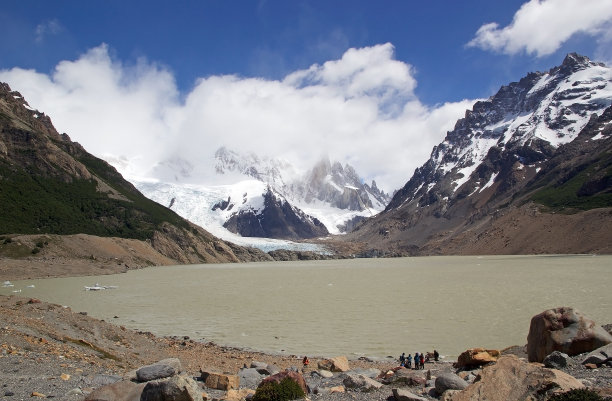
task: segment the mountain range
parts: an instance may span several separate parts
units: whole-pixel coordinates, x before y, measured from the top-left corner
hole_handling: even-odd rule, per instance
[[[46,263],[68,255],[66,250],[81,246],[79,258],[111,258],[109,249],[117,245],[130,265],[268,260],[293,257],[265,252],[280,248],[335,253],[335,257],[464,254],[612,253],[612,78],[612,69],[576,54],[569,54],[557,68],[530,74],[503,87],[489,99],[475,103],[409,179],[392,197],[379,189],[374,181],[367,185],[353,167],[324,158],[306,171],[299,171],[287,161],[221,148],[215,152],[214,169],[217,185],[193,185],[182,181],[193,173],[188,161],[178,159],[159,162],[166,181],[127,181],[108,163],[88,153],[82,146],[56,131],[47,115],[31,108],[22,96],[2,83],[0,89],[0,257],[39,257]],[[307,238],[309,242],[289,243]]]
[[[612,201],[612,140],[611,136],[612,69],[576,54],[568,54],[561,65],[546,72],[531,73],[517,82],[504,86],[488,100],[477,102],[433,150],[430,157],[395,195],[384,211],[358,227],[346,240],[362,243],[368,253],[375,254],[594,253],[612,251],[611,209]]]

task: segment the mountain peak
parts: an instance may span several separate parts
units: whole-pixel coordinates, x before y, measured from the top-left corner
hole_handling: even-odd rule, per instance
[[[591,61],[588,57],[572,52],[574,53],[568,53],[564,59],[559,69],[568,73],[572,73],[589,67],[595,65],[599,65],[603,66],[603,63],[595,63]]]

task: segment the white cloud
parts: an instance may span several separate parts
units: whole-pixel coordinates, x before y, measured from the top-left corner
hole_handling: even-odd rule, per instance
[[[610,0],[530,0],[517,11],[510,25],[502,28],[496,23],[489,23],[480,27],[474,39],[469,42],[467,46],[478,47],[487,50],[491,50],[507,54],[516,54],[524,51],[529,54],[534,54],[539,57],[548,55],[554,52],[566,41],[575,34],[582,33],[597,37],[610,35],[612,16],[612,8]]]
[[[368,180],[373,179],[388,192],[401,187],[428,157],[432,147],[440,142],[473,101],[466,101],[429,108],[423,105],[413,93],[416,83],[412,66],[394,59],[392,44],[384,44],[361,49],[349,49],[342,58],[289,74],[283,81],[231,76],[213,76],[200,79],[192,90],[180,100],[173,76],[166,70],[144,60],[133,66],[128,66],[110,58],[106,44],[92,49],[75,61],[61,61],[51,75],[15,68],[0,72],[0,79],[22,93],[32,106],[48,114],[59,131],[67,133],[92,153],[115,161],[122,160],[121,173],[141,177],[153,174],[156,161],[183,159],[194,167],[194,178],[190,181],[206,184],[212,171],[211,163],[215,150],[221,146],[270,157],[281,157],[303,169],[309,168],[324,154],[332,159],[349,163]]]
[[[55,35],[61,32],[63,28],[59,21],[55,19],[49,20],[39,24],[36,28],[35,31],[36,36],[35,39],[37,43],[43,42],[46,36],[51,35]]]

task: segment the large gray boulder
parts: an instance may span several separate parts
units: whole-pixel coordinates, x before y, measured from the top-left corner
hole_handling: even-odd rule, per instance
[[[264,377],[263,375],[259,373],[258,369],[252,368],[245,368],[247,369],[242,369],[238,372],[239,382],[242,387],[244,387],[253,389],[257,387]]]
[[[465,389],[468,385],[466,381],[457,375],[451,372],[447,372],[439,375],[435,380],[435,389],[438,394],[441,395],[448,390],[461,390]]]
[[[148,382],[143,389],[140,401],[203,401],[202,393],[197,384],[191,377],[183,376],[174,376],[166,379],[152,381]]]
[[[144,366],[140,368],[136,371],[136,378],[138,382],[146,382],[170,377],[176,375],[181,372],[182,368],[179,358],[168,358],[155,363],[155,364]]]
[[[576,309],[569,307],[562,307],[544,311],[532,318],[527,341],[527,350],[529,362],[542,362],[546,356],[556,350],[572,356],[592,351],[612,342],[612,335]]]

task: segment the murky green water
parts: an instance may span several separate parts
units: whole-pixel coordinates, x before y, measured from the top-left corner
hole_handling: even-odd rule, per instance
[[[434,257],[332,261],[175,266],[154,268],[107,276],[17,281],[12,288],[0,288],[0,295],[22,290],[18,295],[35,297],[71,307],[74,311],[87,311],[90,315],[118,324],[163,335],[177,335],[271,352],[286,352],[291,354],[366,356],[380,357],[438,349],[444,355],[455,356],[467,348],[478,346],[496,348],[525,344],[531,317],[546,309],[561,306],[573,306],[601,324],[612,323],[612,256],[494,256],[490,257]],[[119,287],[101,291],[85,291],[84,287],[97,283]]]

